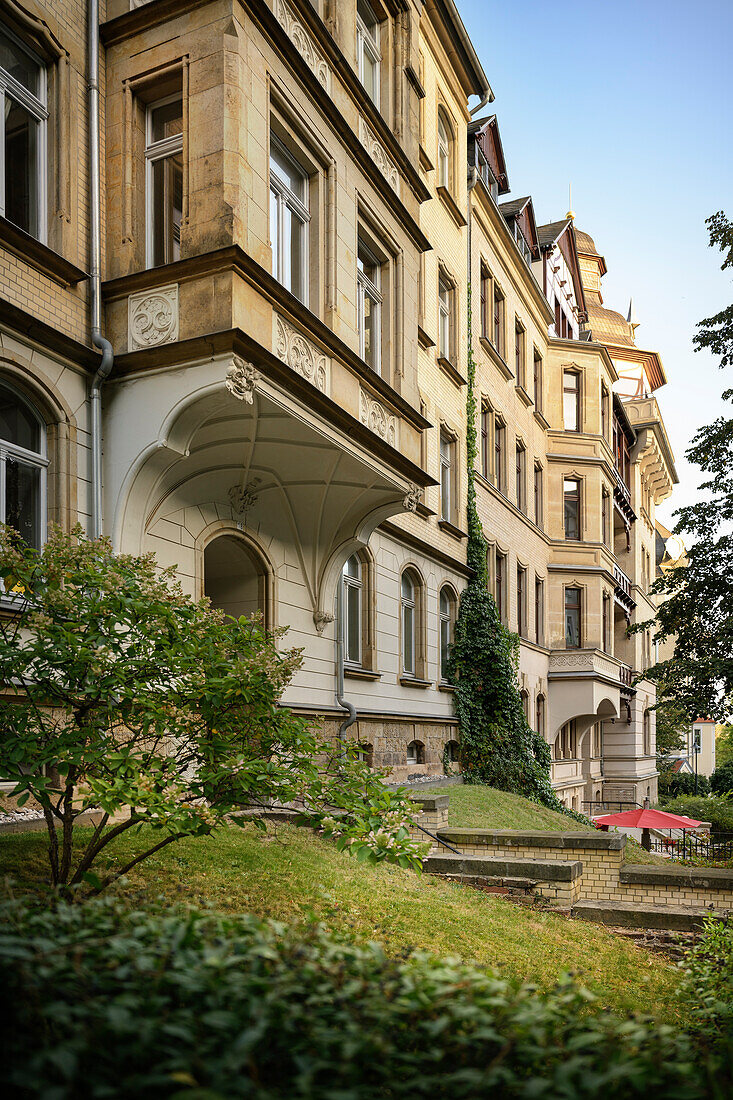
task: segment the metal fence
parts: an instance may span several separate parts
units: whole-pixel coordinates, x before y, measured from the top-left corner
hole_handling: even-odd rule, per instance
[[[685,832],[677,837],[664,837],[652,836],[651,847],[652,851],[665,854],[677,860],[688,859],[704,859],[717,862],[726,862],[733,861],[733,833],[715,834],[701,836],[695,833]]]
[[[638,808],[639,804],[632,801],[582,801],[583,812],[590,816],[596,816],[605,814],[622,812]]]

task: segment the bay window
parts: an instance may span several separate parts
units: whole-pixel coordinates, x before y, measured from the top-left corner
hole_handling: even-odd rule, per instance
[[[357,0],[357,58],[359,79],[373,103],[378,107],[380,99],[380,65],[381,61],[380,44],[380,24],[374,12],[366,0]]]
[[[563,485],[564,517],[564,530],[566,539],[581,540],[580,510],[580,480],[575,478],[564,478]]]
[[[581,431],[580,399],[580,374],[574,370],[564,370],[563,375],[563,409],[564,429],[570,431]]]
[[[146,202],[147,264],[152,267],[180,260],[180,240],[183,203],[183,104],[181,95],[177,94],[152,104],[147,108],[146,161],[147,198]]]
[[[359,241],[357,260],[357,322],[359,338],[359,352],[362,359],[377,373],[381,372],[382,312],[381,267],[377,258],[362,241]]]
[[[579,648],[581,644],[581,590],[578,586],[565,587],[565,634],[566,648]]]
[[[275,278],[300,301],[307,305],[308,259],[308,227],[310,219],[308,200],[308,175],[275,135],[271,137],[270,154],[270,235],[272,250],[272,272]]]

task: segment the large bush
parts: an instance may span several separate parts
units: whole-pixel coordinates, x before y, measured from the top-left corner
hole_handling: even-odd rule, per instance
[[[567,981],[546,995],[466,965],[420,953],[398,960],[387,958],[377,944],[359,944],[315,925],[290,928],[249,917],[234,918],[180,909],[130,913],[108,898],[79,905],[61,903],[54,911],[30,910],[17,901],[0,908],[0,966],[6,1013],[3,1077],[8,1093],[20,1098],[147,1100],[174,1097],[191,1100],[352,1100],[501,1097],[529,1100],[618,1100],[655,1095],[671,1100],[692,1100],[713,1095],[691,1043],[668,1026],[642,1019],[618,1019],[594,1004],[592,996]]]
[[[681,965],[684,974],[680,992],[689,1021],[690,1030],[712,1045],[729,1065],[733,1062],[733,925],[730,920],[717,920],[711,917],[706,919],[703,935],[687,954]]]
[[[158,573],[153,557],[116,556],[107,540],[86,541],[79,528],[69,536],[56,529],[40,553],[24,544],[12,529],[0,526],[0,577],[14,611],[0,619],[0,775],[13,778],[20,805],[31,796],[41,805],[48,829],[51,881],[63,889],[91,881],[97,890],[152,852],[184,836],[205,834],[223,823],[234,807],[278,801],[299,804],[307,818],[363,858],[390,858],[405,865],[419,861],[405,826],[411,814],[405,796],[389,792],[364,763],[320,740],[304,719],[278,704],[281,694],[300,662],[299,651],[280,652],[276,635],[268,635],[260,622],[233,618],[185,596],[171,569]],[[157,831],[154,846],[101,881],[92,869],[100,853],[120,834],[145,822]],[[73,848],[73,832],[80,815],[91,808],[101,812],[99,824],[81,852]]]
[[[668,799],[672,799],[682,795],[695,795],[695,775],[687,773],[675,773],[668,770],[660,772],[658,783],[659,796]],[[710,780],[704,775],[697,775],[697,795],[703,796],[709,794],[711,787]]]
[[[733,792],[733,760],[718,766],[711,777],[710,783],[710,787],[713,792],[717,794],[724,794]]]
[[[661,807],[665,812],[676,813],[711,823],[712,833],[733,833],[733,800],[725,796],[692,797],[682,796],[666,802]]]

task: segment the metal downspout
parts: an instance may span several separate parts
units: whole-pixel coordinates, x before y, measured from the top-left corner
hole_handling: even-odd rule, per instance
[[[88,95],[90,171],[90,311],[92,344],[103,352],[90,388],[91,485],[91,537],[98,538],[102,532],[102,456],[101,387],[112,370],[114,358],[112,344],[102,335],[101,320],[101,207],[100,174],[99,59],[99,0],[90,0],[88,18],[88,64],[89,72]]]
[[[357,721],[357,712],[355,706],[349,701],[344,698],[344,663],[343,640],[343,580],[340,574],[337,584],[335,626],[336,660],[337,683],[336,690],[336,700],[339,706],[347,712],[347,716],[341,724],[339,731],[339,736],[342,740],[347,729]]]

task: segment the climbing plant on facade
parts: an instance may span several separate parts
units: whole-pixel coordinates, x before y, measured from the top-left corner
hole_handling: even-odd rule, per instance
[[[476,505],[476,493],[473,475],[477,456],[477,404],[475,388],[475,363],[472,352],[470,303],[471,291],[469,283],[467,422],[467,457],[468,481],[467,514],[468,537],[467,560],[473,574],[461,596],[448,672],[454,685],[455,707],[461,730],[461,760],[464,777],[470,782],[483,783],[533,799],[557,810],[563,809],[550,784],[550,751],[545,739],[531,729],[524,711],[517,682],[517,671],[519,639],[503,626],[493,597],[488,589],[487,546]]]

